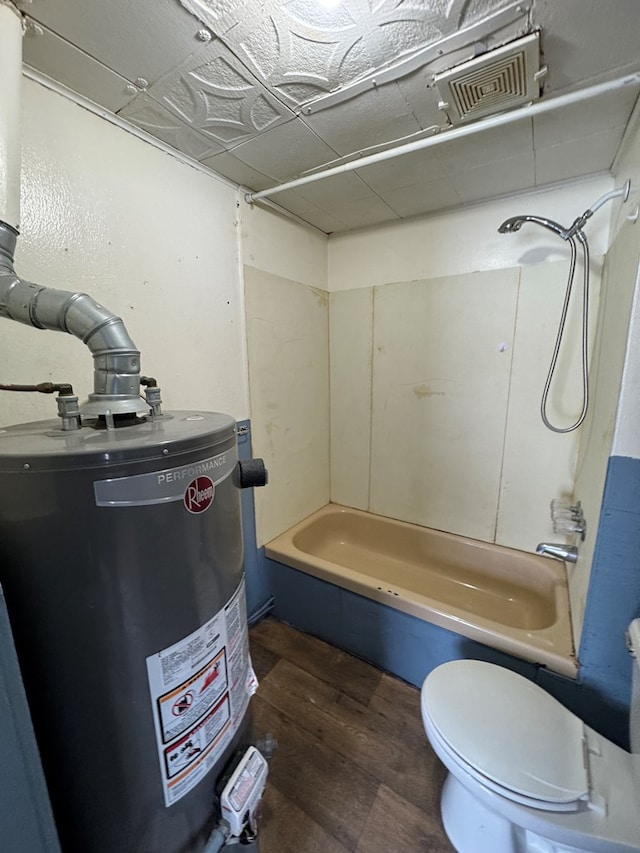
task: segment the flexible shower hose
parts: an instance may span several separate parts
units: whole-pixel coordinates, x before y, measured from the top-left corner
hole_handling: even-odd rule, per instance
[[[578,229],[574,234],[580,242],[583,250],[583,295],[582,318],[582,373],[583,401],[581,413],[575,423],[568,427],[562,428],[552,424],[547,415],[547,402],[563,337],[576,268],[577,251],[574,236],[566,238],[571,248],[571,259],[566,291],[554,349],[541,400],[541,416],[544,423],[549,429],[557,433],[568,433],[577,429],[583,422],[587,413],[589,401],[588,356],[589,279],[589,252],[587,240],[582,230]]]

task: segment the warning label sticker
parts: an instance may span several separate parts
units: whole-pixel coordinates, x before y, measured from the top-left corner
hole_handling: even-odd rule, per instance
[[[147,668],[166,806],[170,806],[191,790],[217,762],[240,725],[250,698],[258,687],[249,656],[244,579],[227,604],[199,629],[175,644],[147,658]]]

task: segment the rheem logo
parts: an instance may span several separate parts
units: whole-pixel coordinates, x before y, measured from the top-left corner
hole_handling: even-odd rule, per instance
[[[190,482],[184,493],[184,504],[187,510],[194,515],[205,511],[210,506],[214,499],[215,487],[213,482],[208,476],[200,476]]]

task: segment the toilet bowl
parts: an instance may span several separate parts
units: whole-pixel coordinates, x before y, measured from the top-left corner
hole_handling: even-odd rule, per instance
[[[441,808],[445,830],[459,853],[640,853],[640,754],[626,752],[591,729],[539,686],[504,668],[480,661],[458,660],[433,669],[422,686],[421,703],[423,723],[433,749],[449,771],[442,795]],[[633,621],[629,634],[640,652],[640,620]],[[640,726],[640,708],[632,707],[632,726]],[[631,748],[638,748],[633,734]]]

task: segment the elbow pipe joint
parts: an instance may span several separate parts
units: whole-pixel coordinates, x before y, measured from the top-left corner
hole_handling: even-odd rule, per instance
[[[140,395],[140,353],[127,331],[123,321],[86,294],[48,288],[23,280],[15,273],[13,261],[17,232],[5,223],[0,222],[0,316],[37,328],[66,332],[75,336],[88,346],[94,358],[94,391],[80,409],[83,414],[93,416],[127,414],[147,414],[150,408]]]

